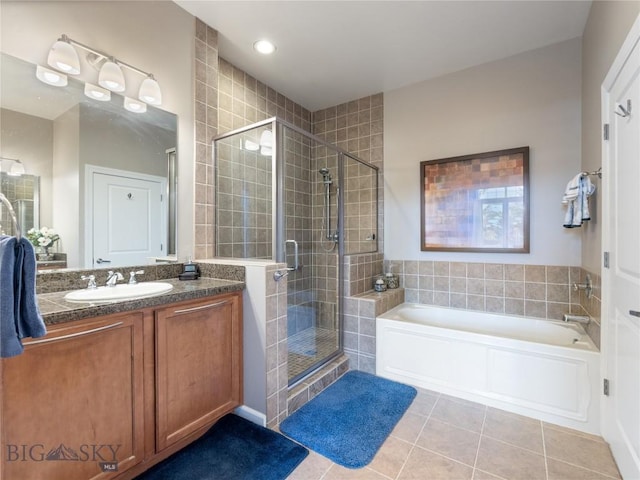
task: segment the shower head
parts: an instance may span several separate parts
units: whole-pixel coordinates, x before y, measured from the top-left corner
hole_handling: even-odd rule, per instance
[[[331,176],[327,167],[324,167],[319,170],[319,172],[323,177],[323,182],[325,186],[329,186],[333,183],[332,180]]]

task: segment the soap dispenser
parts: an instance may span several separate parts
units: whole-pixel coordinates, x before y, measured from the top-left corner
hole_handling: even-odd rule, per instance
[[[179,280],[194,280],[198,279],[200,275],[200,271],[198,265],[192,262],[191,257],[189,257],[187,261],[183,267],[183,271],[179,275]]]

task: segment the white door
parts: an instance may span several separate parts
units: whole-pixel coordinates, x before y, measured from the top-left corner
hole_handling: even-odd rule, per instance
[[[609,139],[603,146],[604,167],[603,184],[605,188],[604,200],[603,249],[610,254],[609,268],[603,268],[603,373],[609,384],[609,395],[603,399],[603,436],[609,443],[623,478],[631,480],[640,478],[640,45],[640,28],[634,28],[603,85],[603,117],[610,126]],[[640,18],[635,27],[640,25]]]
[[[166,186],[163,179],[137,178],[135,173],[127,172],[129,176],[109,174],[100,172],[92,172],[93,196],[93,209],[91,218],[92,224],[92,261],[94,267],[117,267],[131,265],[143,265],[148,263],[148,257],[164,256],[165,248],[166,228],[163,191]]]

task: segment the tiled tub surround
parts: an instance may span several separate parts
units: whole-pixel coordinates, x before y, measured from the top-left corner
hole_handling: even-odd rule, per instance
[[[404,302],[405,298],[404,288],[397,288],[378,293],[371,290],[365,293],[345,298],[344,313],[344,350],[351,360],[351,368],[370,373],[375,373],[376,363],[376,317],[386,311]]]
[[[372,281],[373,277],[378,274],[383,273],[383,253],[371,253],[373,254],[347,255],[343,259],[344,271],[344,291],[345,296],[355,296],[364,293],[373,289]]]
[[[601,275],[590,272],[581,267],[577,283],[585,284],[587,274],[590,275],[593,287],[592,296],[588,300],[585,291],[579,291],[579,302],[584,310],[591,318],[591,322],[585,326],[587,332],[598,348],[600,348],[601,330],[601,309],[602,287],[602,280]]]
[[[382,260],[382,254],[345,256],[345,289],[344,350],[351,358],[351,368],[375,373],[375,317],[403,302],[425,304],[538,318],[561,320],[564,313],[590,314],[592,321],[585,329],[596,346],[600,346],[600,277],[592,274],[594,285],[594,295],[588,301],[583,291],[573,291],[573,283],[585,283],[586,271],[580,267],[427,261]],[[399,274],[401,288],[380,293],[371,290],[373,276],[384,271]]]
[[[581,267],[508,264],[450,262],[432,261],[407,261],[385,260],[385,271],[390,271],[399,275],[401,284],[406,290],[406,302],[429,304],[441,306],[548,319],[561,320],[564,313],[585,313],[580,303],[580,293],[573,290],[573,284],[581,281],[583,276]]]

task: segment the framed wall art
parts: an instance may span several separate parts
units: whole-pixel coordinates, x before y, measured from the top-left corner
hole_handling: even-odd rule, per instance
[[[529,253],[529,146],[510,149],[420,162],[421,206],[421,251],[454,251],[510,253]]]

